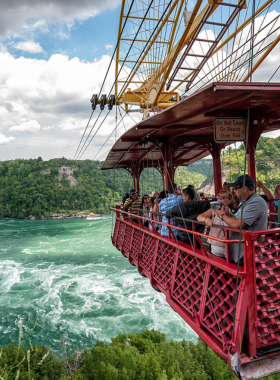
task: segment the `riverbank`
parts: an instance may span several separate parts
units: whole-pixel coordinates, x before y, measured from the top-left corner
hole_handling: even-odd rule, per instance
[[[67,211],[62,211],[58,213],[50,213],[50,214],[46,216],[46,215],[38,217],[31,215],[25,218],[26,219],[32,220],[41,219],[64,219],[83,218],[93,218],[102,216],[106,215],[106,213],[102,214],[96,214],[90,211],[71,211],[65,212]]]

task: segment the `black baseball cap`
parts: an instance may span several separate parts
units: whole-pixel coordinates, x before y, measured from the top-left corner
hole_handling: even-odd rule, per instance
[[[242,186],[243,188],[244,177],[244,175],[240,176],[234,181],[236,182],[230,183],[228,181],[228,186],[231,187]],[[247,174],[245,176],[245,183],[244,185],[247,187],[255,187],[255,183],[253,178]]]

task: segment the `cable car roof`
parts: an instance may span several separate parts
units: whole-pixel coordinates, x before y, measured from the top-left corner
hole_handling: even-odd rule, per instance
[[[174,105],[140,122],[131,128],[118,139],[110,151],[101,169],[106,170],[116,168],[130,168],[132,161],[136,164],[142,162],[145,167],[151,167],[156,161],[161,167],[163,164],[162,155],[153,140],[159,142],[167,140],[175,146],[172,162],[174,166],[185,166],[197,161],[209,155],[207,144],[214,141],[214,133],[213,122],[215,117],[247,117],[249,97],[251,101],[250,108],[251,120],[258,120],[259,124],[255,128],[259,128],[262,120],[266,119],[262,127],[262,133],[274,130],[280,129],[280,122],[273,122],[280,117],[280,83],[225,83],[219,82],[211,84],[183,99]],[[144,140],[148,135],[154,138]],[[225,143],[224,146],[231,144]]]

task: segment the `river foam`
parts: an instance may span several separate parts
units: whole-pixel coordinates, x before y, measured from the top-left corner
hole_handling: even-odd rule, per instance
[[[1,288],[0,301],[1,308],[0,345],[17,342],[19,319],[30,326],[37,320],[37,325],[32,337],[33,343],[43,344],[58,349],[61,336],[68,336],[68,340],[75,346],[84,347],[91,347],[97,339],[109,342],[110,338],[120,333],[131,333],[154,328],[166,333],[168,339],[180,340],[184,339],[196,341],[196,335],[190,328],[168,305],[163,294],[155,292],[151,287],[148,279],[141,277],[138,272],[111,244],[111,216],[105,216],[88,221],[83,219],[57,220],[32,220],[0,219],[0,231],[2,244],[0,248],[0,284]]]

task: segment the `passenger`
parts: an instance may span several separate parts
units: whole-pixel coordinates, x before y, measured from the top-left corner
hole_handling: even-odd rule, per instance
[[[225,225],[222,221],[216,214],[216,210],[211,208],[202,214],[197,216],[197,220],[206,224],[210,229],[209,235],[223,239],[225,239],[225,233],[223,229],[218,227],[214,227],[213,225]],[[207,239],[207,243],[211,245],[211,253],[216,256],[226,258],[226,244],[210,238]],[[230,191],[222,190],[217,196],[217,200],[223,203],[224,205],[229,206],[232,200],[232,195]]]
[[[236,195],[234,190],[233,189],[231,190],[232,200],[230,204],[229,203],[229,208],[233,211],[237,209],[240,202],[239,198]]]
[[[205,193],[201,193],[199,194],[200,198],[205,198],[206,196],[206,194]]]
[[[260,181],[256,181],[256,185],[261,188],[264,194],[259,195],[267,202],[272,201],[274,201],[275,198],[270,190]]]
[[[158,204],[156,202],[156,198],[154,197],[150,197],[149,200],[149,218],[154,220],[158,220]],[[154,228],[157,229],[158,225],[157,223],[153,223],[149,223],[149,229],[153,230],[152,225],[153,224]]]
[[[149,197],[146,193],[142,198],[141,209],[141,215],[146,218],[149,218]],[[142,221],[144,226],[147,227],[149,226],[149,224],[148,220],[143,219]]]
[[[197,200],[201,200],[201,199],[197,192],[195,192],[195,198],[193,199]],[[195,191],[195,186],[191,184],[190,184],[186,187],[191,188]]]
[[[184,202],[182,195],[179,192],[175,183],[170,183],[167,188],[168,194],[169,192],[169,197],[162,200],[159,205],[159,213],[166,214],[166,212],[179,204],[183,204]],[[161,236],[167,236],[169,235],[167,226],[163,225],[162,225],[160,233],[161,233]],[[174,218],[170,219],[169,224],[176,226],[178,226],[178,221]],[[168,223],[168,219],[164,216],[163,215],[162,222],[167,224]],[[172,230],[175,236],[177,235],[178,230],[174,228],[172,228]]]
[[[261,230],[267,229],[267,205],[263,198],[255,192],[255,183],[253,178],[246,174],[245,177],[245,185],[243,190],[243,183],[244,177],[243,175],[237,178],[234,183],[228,183],[229,187],[234,187],[237,196],[241,201],[238,207],[232,215],[229,211],[229,207],[225,206],[220,210],[216,210],[216,215],[231,228],[242,229],[246,229],[250,231]],[[230,243],[230,252],[231,258],[236,264],[243,256],[243,251],[242,246],[238,243]],[[229,231],[229,239],[238,239],[242,238],[239,232]],[[242,205],[242,195],[244,191],[244,202]],[[242,227],[241,224],[241,215],[242,217]],[[243,207],[243,213],[241,212]],[[239,250],[239,245],[240,247],[240,253]]]
[[[122,204],[124,205],[126,201],[129,197],[129,193],[125,193],[125,194],[122,199]]]
[[[164,199],[168,197],[168,191],[166,190],[162,190],[164,191],[160,192],[158,200],[159,203]]]
[[[230,192],[230,188],[228,184],[228,182],[224,182],[222,188],[222,190],[226,190],[226,191]]]
[[[188,187],[183,190],[183,198],[184,202],[183,205],[179,205],[174,207],[166,212],[166,217],[169,218],[176,217],[194,220],[196,220],[197,216],[209,210],[210,206],[210,202],[206,200],[203,202],[195,200],[195,192],[192,187]],[[190,245],[193,240],[193,235],[187,232],[179,230],[177,236],[178,240],[179,240]],[[193,230],[191,221],[186,221],[178,219],[178,225],[182,228],[189,230]],[[197,223],[195,230],[202,233],[204,230],[205,226]]]
[[[135,215],[137,215],[141,207],[141,200],[140,196],[139,199],[134,189],[133,188],[130,192],[130,196],[126,201],[124,205],[124,210],[126,211],[130,209],[131,207],[131,213]],[[132,218],[132,221],[136,223],[139,223],[137,219],[136,218]]]
[[[274,191],[274,212],[277,213],[278,213],[278,198],[280,201],[280,185],[277,185]],[[278,216],[277,218],[276,216],[275,221],[277,224],[274,226],[278,228],[279,227],[278,220]]]
[[[277,185],[274,191],[274,195],[275,199],[280,199],[280,185]]]
[[[154,190],[151,195],[151,197],[158,198],[160,194],[161,193],[157,190]]]

